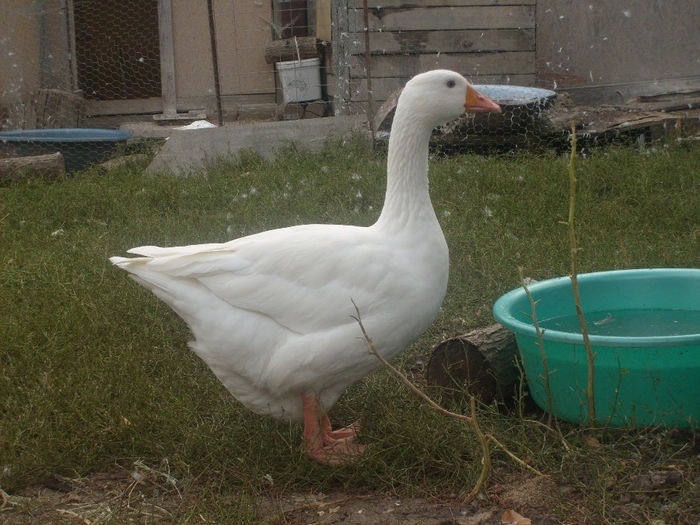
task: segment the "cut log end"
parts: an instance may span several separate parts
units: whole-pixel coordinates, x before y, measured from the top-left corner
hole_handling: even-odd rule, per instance
[[[446,394],[453,397],[457,393],[466,391],[476,396],[484,403],[491,403],[495,401],[508,403],[512,400],[517,390],[520,374],[516,361],[518,354],[514,334],[499,324],[474,330],[466,334],[442,341],[435,346],[426,371],[428,384],[443,388]]]

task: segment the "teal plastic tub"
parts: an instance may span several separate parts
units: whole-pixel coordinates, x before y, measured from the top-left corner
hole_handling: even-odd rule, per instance
[[[595,358],[594,368],[596,423],[614,426],[633,425],[639,426],[658,425],[700,428],[700,269],[664,269],[614,270],[578,275],[582,307]],[[581,423],[588,422],[587,390],[588,364],[574,301],[571,279],[567,276],[535,283],[527,287],[536,302],[536,315],[542,333],[549,372],[553,415],[568,422]],[[531,315],[531,304],[524,290],[519,287],[503,296],[494,304],[494,316],[502,324],[514,332],[531,394],[536,403],[546,411],[548,406],[542,357]]]

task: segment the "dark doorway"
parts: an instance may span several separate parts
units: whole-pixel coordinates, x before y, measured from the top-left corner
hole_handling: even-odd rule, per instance
[[[78,77],[78,84],[85,98],[93,100],[114,100],[137,99],[161,96],[158,18],[158,0],[74,0],[75,33]]]

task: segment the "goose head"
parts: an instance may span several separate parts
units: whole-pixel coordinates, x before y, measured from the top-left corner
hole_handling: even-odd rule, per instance
[[[464,113],[491,112],[501,112],[501,107],[480,93],[460,74],[449,70],[435,70],[417,75],[407,82],[401,94],[397,110],[402,106],[422,121],[426,126],[437,127],[458,117]]]

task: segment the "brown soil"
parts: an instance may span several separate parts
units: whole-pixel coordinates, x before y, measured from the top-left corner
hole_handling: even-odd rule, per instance
[[[527,474],[516,476],[510,475],[488,487],[488,496],[481,494],[470,504],[460,503],[456,494],[434,499],[416,498],[407,499],[387,496],[336,492],[325,494],[283,494],[262,498],[259,503],[261,514],[269,516],[268,524],[313,524],[460,525],[501,524],[505,511],[512,510],[538,524],[561,523],[553,517],[552,507],[559,491],[552,481]],[[13,495],[2,493],[0,504],[0,521],[7,525],[31,524],[166,523],[179,523],[187,507],[192,508],[194,495],[184,494],[155,473],[135,469],[132,473],[124,470],[106,473],[97,473],[85,478],[73,479],[58,479],[39,485],[29,487]],[[200,515],[201,523],[213,522]]]

